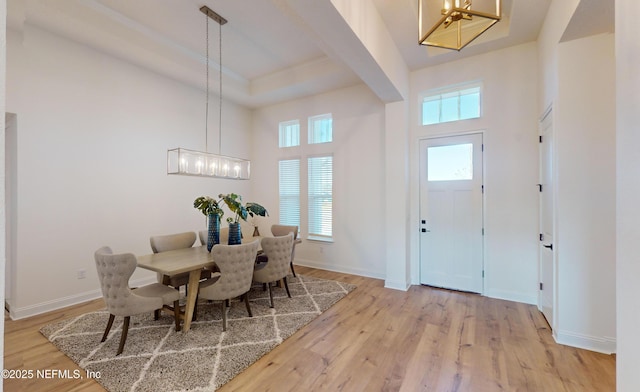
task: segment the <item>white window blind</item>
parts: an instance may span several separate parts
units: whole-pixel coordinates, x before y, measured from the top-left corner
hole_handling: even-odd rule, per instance
[[[316,116],[309,117],[308,124],[308,143],[310,144],[325,143],[332,142],[332,118],[331,114],[324,114]]]
[[[332,235],[332,177],[333,173],[332,156],[308,157],[308,184],[309,236],[324,239],[331,239]]]
[[[292,159],[290,160],[283,160],[279,161],[279,224],[288,225],[300,226],[300,159]]]
[[[298,120],[293,120],[291,121],[281,122],[279,125],[279,148],[285,147],[300,146],[300,125]]]
[[[476,118],[480,118],[481,90],[479,85],[467,86],[453,90],[449,89],[445,92],[441,90],[437,93],[429,94],[423,98],[422,107],[422,124],[427,125]]]

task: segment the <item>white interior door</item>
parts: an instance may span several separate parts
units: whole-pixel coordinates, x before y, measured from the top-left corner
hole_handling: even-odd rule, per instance
[[[540,126],[540,173],[539,196],[540,216],[539,223],[540,227],[539,272],[540,276],[539,299],[539,307],[548,321],[549,325],[553,328],[554,293],[555,289],[554,268],[554,237],[553,218],[554,214],[553,203],[553,131],[551,111],[542,120]]]
[[[482,204],[483,183],[482,178],[482,134],[476,134],[428,139],[420,142],[420,282],[427,285],[480,293],[483,287],[483,231]]]

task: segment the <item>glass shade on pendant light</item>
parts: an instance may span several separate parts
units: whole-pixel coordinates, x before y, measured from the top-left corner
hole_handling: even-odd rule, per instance
[[[167,174],[173,174],[233,179],[248,180],[250,177],[250,161],[243,159],[181,148],[168,150],[167,157]]]
[[[449,49],[460,50],[466,46],[501,19],[501,0],[419,0],[419,44],[424,45]]]

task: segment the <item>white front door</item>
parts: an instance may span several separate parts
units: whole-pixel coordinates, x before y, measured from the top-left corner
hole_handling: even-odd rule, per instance
[[[483,286],[483,224],[482,195],[483,191],[482,150],[482,133],[466,135],[428,139],[420,141],[420,280],[421,284],[472,292],[481,293]]]
[[[551,111],[543,119],[540,124],[540,173],[539,196],[540,216],[539,223],[540,227],[539,264],[540,283],[539,292],[539,307],[548,321],[549,325],[553,328],[553,310],[555,283],[554,276],[554,256],[553,247],[554,241],[553,218],[553,164],[553,132]]]

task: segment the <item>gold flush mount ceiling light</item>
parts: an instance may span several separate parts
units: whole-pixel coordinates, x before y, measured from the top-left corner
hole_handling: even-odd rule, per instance
[[[419,44],[429,46],[458,50],[462,49],[501,19],[501,0],[419,0]]]

